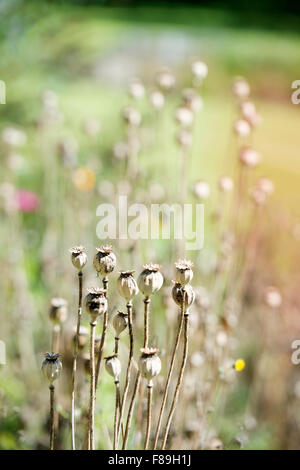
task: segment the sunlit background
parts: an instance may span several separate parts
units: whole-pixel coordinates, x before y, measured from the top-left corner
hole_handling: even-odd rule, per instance
[[[197,333],[191,343],[191,354],[186,377],[186,416],[179,410],[169,446],[175,448],[300,448],[300,368],[291,363],[291,341],[300,338],[299,255],[300,232],[299,151],[300,107],[291,102],[292,82],[299,78],[300,48],[297,13],[260,11],[231,8],[172,4],[161,7],[90,2],[44,2],[4,0],[0,3],[0,79],[6,83],[6,105],[0,105],[0,212],[1,268],[0,339],[6,342],[6,365],[0,365],[0,449],[47,449],[48,389],[39,371],[43,353],[50,348],[51,326],[48,315],[51,297],[63,297],[69,301],[69,317],[63,328],[62,349],[66,372],[60,382],[58,448],[69,448],[69,384],[72,356],[71,339],[74,325],[77,300],[76,273],[70,262],[69,248],[80,243],[88,249],[89,265],[85,271],[85,287],[98,283],[91,263],[96,247],[104,242],[96,237],[96,207],[103,202],[115,202],[118,194],[127,194],[132,202],[174,202],[178,195],[178,126],[174,118],[175,109],[181,102],[181,91],[192,86],[191,63],[196,57],[208,65],[208,74],[199,90],[204,105],[195,118],[187,168],[188,202],[195,201],[194,184],[201,179],[210,185],[210,196],[205,202],[205,244],[201,253],[194,253],[195,289],[209,297],[211,308],[204,309],[199,300],[194,313]],[[228,200],[217,191],[220,175],[229,175],[238,186],[238,151],[245,142],[261,154],[261,164],[250,172],[243,197],[247,197],[259,177],[268,177],[274,184],[274,191],[259,218],[259,228],[250,233],[250,245],[254,236],[257,246],[240,300],[241,313],[239,326],[225,325],[221,297],[213,298],[218,260],[218,229],[213,217],[217,210],[226,213],[228,230],[235,230],[228,214]],[[176,249],[172,243],[150,241],[139,243],[111,241],[116,247],[119,268],[140,271],[144,262],[159,262],[167,280],[163,298],[154,301],[152,340],[163,351],[168,349],[164,339],[173,320],[164,314],[172,308],[166,298],[171,288]],[[202,383],[195,371],[205,360],[202,325],[203,315],[216,319],[215,334],[225,331],[229,360],[244,357],[247,365],[222,394],[206,404],[205,412],[198,404]],[[251,100],[255,103],[261,122],[246,140],[238,138],[232,130],[240,112],[231,85],[236,76],[245,77],[251,88]],[[139,110],[143,119],[138,131],[139,147],[136,178],[129,180],[122,148],[115,145],[127,139],[122,117],[123,108],[129,105]],[[103,374],[103,390],[96,417],[98,448],[110,448],[114,393],[111,378]],[[155,89],[157,73],[167,67],[176,78],[175,88],[167,94],[165,107],[159,112],[149,105],[149,93]],[[262,300],[269,286],[277,288],[283,301],[274,310]],[[129,85],[137,77],[146,88],[146,95],[138,101],[128,94]],[[243,228],[253,223],[251,202],[242,211]],[[123,306],[119,296],[111,292],[111,313]],[[142,303],[140,298],[136,305],[137,326],[142,326]],[[82,408],[88,395],[87,383],[82,374]],[[202,429],[202,414],[211,413]],[[222,278],[216,282],[219,295],[222,284]],[[114,343],[112,332],[106,349]],[[128,354],[125,339],[122,354]],[[140,444],[135,434],[130,442]],[[200,415],[195,419],[194,407]]]

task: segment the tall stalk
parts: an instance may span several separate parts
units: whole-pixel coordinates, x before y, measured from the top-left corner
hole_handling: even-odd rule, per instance
[[[50,450],[54,450],[55,429],[55,388],[53,384],[52,383],[49,387],[50,393]]]
[[[78,347],[80,328],[82,312],[82,279],[83,275],[82,271],[78,271],[79,290],[78,309],[77,322],[77,326],[75,339],[74,350],[73,362],[72,381],[72,396],[71,401],[72,399],[71,408],[71,422],[72,430],[71,428],[72,440],[72,450],[76,450],[75,427],[75,399],[76,379],[77,363],[78,351]]]
[[[183,326],[184,314],[182,310],[180,317],[177,333],[175,341],[171,360],[167,378],[164,390],[163,398],[160,410],[158,422],[157,424],[155,436],[153,448],[155,450],[157,446],[163,416],[166,404],[167,397],[170,385],[171,377],[173,372],[175,361],[176,354],[178,349],[179,343],[180,338]]]
[[[94,346],[95,336],[96,321],[92,321],[90,324],[90,382],[90,398],[89,421],[89,449],[94,451],[94,426],[95,404],[95,350]]]
[[[173,399],[164,432],[161,448],[164,451],[170,427],[175,410],[178,398],[182,383],[185,368],[187,360],[188,350],[188,334],[189,314],[184,312],[184,307],[182,309],[183,313],[182,315],[184,318],[184,345],[183,356],[180,370]],[[183,303],[182,301],[183,307],[185,303],[185,292],[183,298]]]
[[[146,433],[144,445],[144,450],[147,450],[148,447],[150,434],[152,417],[151,413],[152,403],[153,386],[153,382],[154,381],[150,380],[147,385],[147,420]]]
[[[108,321],[108,314],[107,309],[104,314],[103,321],[103,326],[100,343],[100,346],[97,360],[96,371],[95,387],[97,390],[97,388],[99,377],[101,362],[104,348],[107,329]],[[108,285],[108,277],[104,277],[102,281],[103,284],[103,288],[106,290],[105,297],[107,297]]]
[[[125,383],[120,411],[118,427],[118,434],[117,441],[120,433],[120,429],[122,421],[125,408],[128,391],[130,382],[131,372],[132,367],[133,353],[134,340],[133,335],[132,309],[132,308],[132,301],[130,301],[126,304],[128,315],[128,324],[130,344],[128,362]]]

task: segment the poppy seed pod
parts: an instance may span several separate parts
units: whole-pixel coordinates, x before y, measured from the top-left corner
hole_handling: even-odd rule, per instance
[[[176,139],[178,143],[182,148],[186,148],[191,147],[191,146],[193,142],[193,138],[192,133],[184,129],[180,129],[176,137]]]
[[[141,355],[139,359],[139,370],[142,376],[150,382],[152,382],[152,379],[160,373],[161,369],[161,361],[158,355],[159,350],[155,348],[141,348]]]
[[[197,60],[194,60],[191,66],[191,69],[194,76],[198,79],[202,80],[207,77],[208,72],[208,68],[206,64],[202,61],[195,59]]]
[[[138,278],[138,285],[139,289],[145,297],[148,297],[158,291],[159,291],[163,284],[164,279],[160,271],[160,265],[151,263],[143,266],[144,270],[140,274]]]
[[[81,351],[85,346],[87,344],[88,336],[89,333],[87,328],[84,326],[80,325],[78,339],[78,349]],[[75,345],[76,339],[77,337],[76,330],[75,328],[75,333],[72,339],[73,345]]]
[[[205,200],[209,198],[210,194],[210,188],[209,184],[205,181],[201,181],[201,180],[197,182],[196,182],[194,186],[193,191],[196,197],[200,200]]]
[[[140,112],[134,108],[130,107],[126,107],[123,111],[123,116],[125,123],[131,126],[137,127],[141,124],[141,120],[142,120]]]
[[[154,90],[152,91],[151,91],[149,99],[151,104],[156,111],[160,110],[164,107],[165,103],[165,98],[162,92],[158,90]]]
[[[125,330],[128,325],[128,314],[119,311],[117,315],[114,316],[113,321],[113,326],[115,330],[116,334],[116,337],[120,337],[118,336]]]
[[[192,112],[196,112],[203,108],[203,100],[193,88],[188,88],[183,90],[182,95],[184,103]]]
[[[193,303],[195,298],[195,293],[191,285],[187,284],[184,288],[185,292],[185,314],[188,314],[188,311],[190,307]],[[183,298],[183,287],[178,283],[174,281],[174,285],[172,291],[172,295],[173,299],[178,306],[182,306]]]
[[[72,248],[68,251],[71,253],[71,260],[74,267],[80,271],[82,270],[85,265],[87,261],[87,255],[84,247],[82,246],[77,246]]]
[[[175,262],[176,272],[176,282],[180,284],[184,287],[187,284],[192,280],[193,276],[193,270],[192,272],[193,263],[190,261],[183,259],[185,260],[179,260],[176,264]]]
[[[247,81],[242,77],[236,77],[233,84],[232,89],[233,93],[236,97],[241,98],[243,99],[248,97],[250,93],[250,87]]]
[[[233,181],[230,177],[226,176],[221,176],[219,180],[219,187],[220,191],[224,192],[228,192],[232,190],[234,185]]]
[[[183,127],[187,128],[191,127],[194,121],[194,117],[193,113],[190,108],[189,108],[185,106],[180,106],[176,109],[175,114],[175,118],[178,124],[182,126]]]
[[[116,265],[116,257],[114,253],[113,254],[113,250],[112,246],[103,246],[96,248],[97,252],[94,257],[93,264],[95,269],[100,275],[104,277],[111,273],[114,269]]]
[[[55,380],[59,378],[62,368],[62,364],[59,358],[60,356],[59,354],[51,353],[45,353],[45,358],[42,364],[41,368],[44,375],[49,382],[51,386]]]
[[[129,88],[129,94],[132,98],[136,99],[140,99],[144,97],[145,93],[145,88],[142,82],[138,79],[135,79],[130,83]]]
[[[239,159],[240,157],[240,162],[244,165],[248,167],[252,167],[253,168],[257,166],[260,160],[260,156],[259,153],[254,150],[250,148],[246,147],[247,148],[242,148],[240,154]]]
[[[234,130],[236,134],[240,137],[245,137],[249,136],[251,132],[251,128],[250,125],[247,120],[243,119],[239,119],[235,122],[234,126]]]
[[[113,377],[114,377],[115,382],[118,382],[119,380],[119,376],[121,372],[121,363],[117,355],[111,355],[113,356],[106,357],[105,360],[105,367],[107,372]]]
[[[65,322],[67,318],[67,305],[68,305],[66,300],[62,298],[52,298],[51,301],[49,313],[50,319],[54,325],[59,325]]]
[[[107,300],[105,296],[106,290],[101,288],[95,288],[93,287],[88,289],[88,293],[85,299],[85,304],[86,310],[91,316],[93,321],[95,321],[98,316],[105,313],[107,310]]]
[[[158,73],[156,77],[156,81],[158,86],[163,90],[168,91],[174,87],[175,83],[175,78],[173,74],[167,69],[165,68]]]
[[[117,286],[119,294],[128,301],[130,301],[134,296],[138,294],[139,291],[137,283],[133,276],[134,271],[122,271],[117,281]]]

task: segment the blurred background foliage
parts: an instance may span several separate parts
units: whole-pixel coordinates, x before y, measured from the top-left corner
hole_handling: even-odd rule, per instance
[[[291,104],[291,83],[298,78],[300,61],[299,8],[297,1],[287,7],[285,2],[236,2],[206,2],[184,5],[179,2],[154,4],[136,2],[58,1],[40,1],[2,0],[0,4],[0,79],[6,82],[8,103],[0,108],[1,131],[10,126],[22,128],[28,138],[19,155],[8,156],[4,145],[1,149],[1,173],[2,195],[10,186],[31,191],[39,196],[39,211],[14,213],[2,210],[0,226],[1,254],[1,337],[7,344],[7,366],[0,366],[0,449],[43,448],[47,447],[47,389],[41,379],[39,370],[41,355],[49,346],[48,304],[53,295],[68,298],[71,313],[76,307],[76,285],[66,249],[79,242],[86,246],[91,255],[97,243],[95,209],[112,189],[107,182],[117,185],[123,170],[113,159],[112,147],[124,137],[120,111],[128,102],[127,89],[130,78],[138,76],[148,88],[152,88],[156,72],[163,66],[169,66],[177,77],[178,89],[189,84],[188,64],[191,57],[198,56],[208,64],[209,74],[203,88],[204,108],[197,120],[197,132],[188,171],[190,185],[198,178],[215,182],[221,173],[232,173],[237,148],[231,133],[236,113],[230,90],[234,75],[244,75],[251,84],[252,96],[264,122],[255,132],[254,145],[264,157],[258,174],[269,176],[274,182],[276,190],[265,218],[265,226],[273,224],[271,233],[265,232],[266,247],[257,263],[256,286],[263,282],[279,284],[288,297],[283,328],[279,320],[267,340],[257,336],[259,308],[252,306],[250,292],[249,309],[254,319],[246,320],[240,330],[238,351],[247,358],[247,369],[241,381],[229,395],[222,416],[213,419],[217,432],[227,448],[298,448],[300,433],[298,424],[299,374],[289,363],[290,342],[297,337],[299,312],[299,209],[300,205],[299,178],[300,171],[299,144],[300,113],[298,107]],[[140,160],[143,178],[137,184],[137,196],[142,203],[152,182],[163,185],[168,174],[167,191],[176,181],[174,126],[172,119],[161,120],[159,139],[161,146]],[[58,96],[63,120],[51,130],[40,127],[43,92],[53,90]],[[64,168],[59,167],[58,143],[76,140],[76,162]],[[215,240],[212,225],[207,221],[205,249],[199,260],[199,271],[211,262]],[[259,424],[246,436],[244,420],[252,393],[256,393],[256,411]],[[78,166],[92,170],[96,183],[82,191],[74,178]],[[100,445],[105,448],[112,409],[108,409],[98,419]],[[154,246],[149,254],[143,247],[142,262],[146,255],[156,257],[159,262],[171,264],[174,260],[164,255],[165,245]],[[89,117],[101,122],[101,134],[92,137],[83,132],[83,124]],[[113,388],[109,380],[104,378],[103,402],[112,402]],[[171,116],[179,100],[175,94],[168,99],[167,112]],[[61,421],[67,418],[68,400],[66,396],[60,404]],[[145,122],[145,135],[155,120],[150,114]],[[256,360],[264,346],[268,352],[258,364]],[[71,319],[66,328],[67,338],[74,324]],[[130,261],[130,256],[121,259],[125,268]],[[146,114],[147,105],[141,102],[140,111]],[[86,278],[95,281],[91,269]],[[62,434],[59,445],[68,441]],[[274,321],[267,315],[267,327]],[[205,285],[204,274],[199,281]],[[213,192],[212,201],[218,196]]]

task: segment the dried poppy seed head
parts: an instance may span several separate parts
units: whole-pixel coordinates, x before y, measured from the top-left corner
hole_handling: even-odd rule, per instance
[[[126,107],[123,111],[123,116],[125,123],[131,126],[138,127],[141,123],[141,114],[135,108],[131,107]]]
[[[121,372],[121,363],[117,355],[115,354],[111,356],[105,358],[105,367],[107,372],[114,378],[116,384],[119,380],[119,376]]]
[[[240,110],[243,116],[246,120],[250,119],[254,116],[256,115],[257,111],[254,103],[250,101],[243,101],[240,105]]]
[[[43,362],[41,367],[43,374],[49,382],[51,386],[55,380],[59,378],[61,372],[62,366],[62,364],[59,358],[60,354],[55,353],[51,352],[53,353],[45,353],[45,358]]]
[[[172,291],[172,295],[173,299],[177,305],[181,307],[183,302],[184,293],[185,291],[185,305],[184,312],[185,314],[189,314],[189,309],[192,304],[193,304],[195,297],[195,293],[191,285],[190,284],[186,284],[184,288],[184,290],[181,284],[173,280],[174,284]]]
[[[171,90],[174,87],[175,83],[175,78],[173,74],[166,68],[165,68],[159,72],[156,77],[156,82],[157,84],[162,90],[167,91]]]
[[[274,286],[268,286],[265,291],[264,294],[264,300],[267,305],[272,308],[277,308],[281,306],[282,302],[282,296],[278,289]]]
[[[193,141],[193,137],[190,131],[188,131],[184,129],[180,129],[178,133],[176,138],[178,143],[182,148],[186,148],[191,147]]]
[[[243,99],[248,97],[250,93],[250,87],[247,81],[242,77],[236,77],[233,83],[232,90],[234,95],[239,98]]]
[[[115,330],[117,339],[121,333],[125,330],[128,325],[128,314],[119,311],[117,315],[114,316],[113,321],[113,326]]]
[[[194,121],[194,116],[192,110],[185,106],[180,106],[176,109],[175,114],[175,118],[178,124],[185,128],[187,128],[191,127]]]
[[[270,179],[263,177],[259,179],[257,183],[257,187],[267,195],[271,195],[273,193],[274,189],[274,184]]]
[[[241,151],[239,157],[241,163],[246,166],[249,167],[253,168],[257,166],[260,160],[260,156],[259,153],[252,149],[248,147],[245,147],[241,149]]]
[[[196,197],[200,200],[205,200],[209,198],[210,194],[210,188],[209,184],[205,181],[197,181],[194,186],[193,191]]]
[[[184,260],[179,260],[175,263],[176,271],[176,282],[180,284],[184,287],[187,284],[192,280],[193,276],[193,270],[192,272],[193,263],[190,261],[183,259]]]
[[[149,99],[151,104],[156,111],[160,110],[164,107],[165,103],[165,98],[162,92],[158,90],[154,90],[152,91],[151,91]]]
[[[161,369],[161,361],[158,355],[159,350],[155,348],[143,348],[139,351],[141,351],[141,355],[139,359],[139,369],[142,376],[149,381],[148,385],[152,387],[152,379],[160,373]]]
[[[66,321],[68,312],[67,310],[67,306],[68,304],[66,300],[62,298],[52,298],[51,300],[49,312],[50,319],[54,325],[60,325]]]
[[[71,254],[71,260],[74,267],[80,271],[82,270],[85,265],[87,261],[87,257],[86,250],[83,246],[75,246],[77,247],[70,248],[69,251]]]
[[[226,176],[221,176],[219,180],[219,189],[223,192],[228,192],[232,190],[234,185],[233,181],[230,177]]]
[[[84,326],[80,325],[79,333],[78,338],[78,349],[81,351],[85,346],[87,344],[88,336],[89,333],[87,328]],[[72,340],[74,346],[76,341],[77,336],[76,331],[76,327],[75,329],[75,335],[74,333]]]
[[[183,90],[182,95],[185,106],[191,110],[192,112],[196,112],[203,108],[203,101],[202,99],[196,91],[192,88],[188,88]]]
[[[234,126],[234,130],[238,137],[245,137],[249,136],[251,132],[251,128],[250,125],[247,120],[243,119],[239,119],[235,122]]]
[[[206,64],[203,61],[196,59],[192,62],[191,66],[191,70],[193,74],[197,79],[202,81],[207,76],[208,72],[208,68]]]
[[[92,320],[92,321],[96,321],[97,317],[100,315],[104,314],[107,310],[107,300],[105,296],[106,292],[106,290],[105,289],[92,287],[88,289],[88,293],[85,299],[85,305],[87,313],[91,314]]]
[[[158,291],[159,291],[163,284],[164,279],[160,271],[160,265],[152,263],[143,266],[144,270],[140,274],[138,278],[138,287],[145,297],[148,297]]]
[[[96,248],[97,252],[94,257],[93,264],[95,269],[102,277],[106,277],[109,274],[115,269],[116,265],[116,256],[113,251],[113,247],[109,245],[105,246],[107,245]]]
[[[133,297],[138,294],[139,291],[137,283],[133,276],[134,271],[121,271],[119,277],[117,281],[117,286],[119,294],[128,301],[132,300]]]
[[[145,93],[145,88],[143,84],[140,79],[134,78],[136,79],[133,79],[129,86],[129,95],[135,99],[141,99],[144,97]]]

